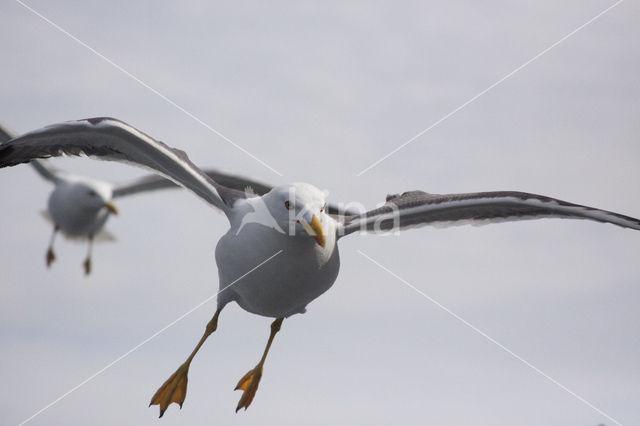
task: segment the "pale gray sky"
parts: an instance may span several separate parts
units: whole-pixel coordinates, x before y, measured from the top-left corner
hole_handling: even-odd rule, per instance
[[[13,0],[0,2],[0,48],[2,52],[0,121],[19,133],[59,121],[103,115],[115,116],[188,153],[194,162],[275,183],[306,181],[329,191],[332,201],[359,201],[372,208],[388,194],[417,189],[438,193],[512,189],[538,193],[639,217],[640,101],[640,4],[627,0],[359,178],[355,175],[616,2],[608,1],[285,2],[29,1],[31,7],[282,173],[280,177]],[[317,424],[585,425],[614,424],[358,254],[361,250],[626,426],[640,423],[640,337],[639,232],[589,222],[546,220],[485,226],[411,230],[397,237],[352,236],[341,241],[342,272],[333,288],[309,306],[308,313],[287,319],[272,348],[257,397],[247,412],[233,413],[240,393],[231,391],[240,377],[260,359],[270,321],[230,305],[221,315],[219,328],[192,364],[187,401],[181,411],[173,405],[159,422],[156,408],[146,407],[154,391],[190,352],[215,308],[213,303],[203,307],[28,423],[32,425]],[[226,219],[186,192],[170,191],[120,200],[120,215],[107,224],[119,241],[95,246],[93,275],[86,279],[81,270],[86,246],[58,239],[56,263],[47,271],[44,256],[51,229],[40,216],[51,186],[26,165],[0,171],[2,296],[0,300],[0,410],[4,424],[18,424],[217,291],[214,245],[227,228]],[[137,169],[111,163],[64,159],[55,164],[73,172],[120,182],[144,173]]]

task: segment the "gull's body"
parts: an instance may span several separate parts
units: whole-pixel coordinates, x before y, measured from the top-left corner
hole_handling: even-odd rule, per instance
[[[106,182],[80,177],[70,176],[57,182],[48,199],[48,212],[53,222],[59,227],[62,232],[70,237],[87,237],[99,233],[103,228],[112,211],[104,207],[104,203],[96,208],[92,206],[91,199],[97,197],[103,200],[112,200],[112,186]]]
[[[92,247],[94,239],[103,240],[113,240],[112,236],[103,229],[110,216],[119,213],[113,202],[115,185],[108,182],[87,177],[73,175],[54,167],[43,160],[34,159],[30,163],[39,174],[55,186],[48,197],[47,210],[43,215],[53,223],[53,232],[46,255],[46,263],[49,267],[55,258],[53,247],[56,235],[59,231],[67,238],[78,240],[85,240],[89,243],[87,255],[83,263],[85,274],[89,274],[91,270]]]
[[[256,210],[251,204],[266,198],[265,204],[274,204],[274,209],[280,208],[290,190],[299,194],[305,191],[317,191],[317,198],[323,194],[306,184],[295,184],[290,186],[278,187],[275,192],[263,197],[237,201],[231,214],[229,231],[220,239],[216,248],[216,261],[218,268],[220,290],[230,285],[240,276],[273,255],[273,259],[261,266],[259,274],[249,274],[219,294],[218,303],[219,310],[230,301],[235,301],[244,309],[252,313],[273,318],[287,317],[297,313],[303,313],[307,304],[329,289],[336,280],[339,269],[339,258],[336,235],[337,221],[327,214],[318,211],[317,216],[327,238],[324,246],[320,246],[300,229],[295,237],[281,231],[287,227],[286,223],[279,224],[280,229],[275,229],[256,222],[249,223],[241,228],[237,225],[242,219]],[[245,250],[249,246],[253,250]]]
[[[183,152],[173,149],[119,120],[107,118],[96,118],[58,124],[31,132],[0,146],[0,167],[10,166],[38,158],[68,154],[78,155],[82,153],[110,160],[127,162],[150,168],[190,190],[209,204],[223,211],[229,221],[230,229],[220,240],[216,249],[220,290],[217,309],[204,334],[189,357],[153,396],[151,403],[159,405],[161,416],[171,402],[182,404],[186,396],[188,369],[193,358],[207,338],[216,330],[219,314],[227,303],[234,301],[249,312],[275,318],[267,345],[260,362],[239,381],[237,387],[244,391],[237,408],[248,407],[257,390],[266,356],[284,318],[304,311],[307,304],[329,289],[336,280],[339,268],[338,239],[356,232],[382,232],[435,224],[486,223],[550,217],[584,219],[640,230],[640,219],[535,194],[511,191],[440,195],[416,191],[390,196],[382,207],[360,214],[328,214],[324,193],[307,183],[278,186],[261,196],[246,193],[220,184],[196,167]]]

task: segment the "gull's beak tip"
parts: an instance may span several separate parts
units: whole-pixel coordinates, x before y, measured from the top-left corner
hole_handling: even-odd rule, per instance
[[[114,204],[110,201],[106,201],[108,202],[105,202],[104,207],[110,212],[116,215],[118,215],[118,210]]]
[[[303,220],[298,221],[303,227],[308,234],[313,237],[317,244],[324,248],[326,244],[326,242],[323,228],[317,216],[313,215],[311,222],[307,222]]]
[[[312,220],[310,224],[311,227],[315,233],[314,238],[319,245],[324,248],[326,243],[324,232],[324,231],[321,224],[317,217],[318,216],[313,215]]]

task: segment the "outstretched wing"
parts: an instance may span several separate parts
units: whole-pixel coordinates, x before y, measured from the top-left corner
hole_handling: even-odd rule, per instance
[[[244,193],[249,188],[248,194],[252,193],[261,196],[269,192],[274,186],[246,177],[223,172],[216,169],[203,169],[203,172],[217,183],[231,189]],[[131,195],[140,192],[178,187],[174,182],[158,175],[148,175],[127,183],[119,184],[114,187],[113,194],[113,198]],[[327,208],[328,213],[336,216],[337,221],[343,216],[353,215],[357,213],[347,210],[336,204],[328,203]]]
[[[338,230],[340,237],[357,231],[378,232],[428,225],[443,226],[465,224],[469,223],[476,224],[544,218],[561,218],[584,219],[613,224],[623,227],[640,230],[640,220],[613,212],[576,204],[544,196],[522,192],[506,191],[439,195],[426,193],[422,191],[410,191],[400,195],[388,196],[385,205],[360,215],[347,217]]]
[[[60,177],[64,172],[56,168],[49,164],[45,161],[41,160],[32,160],[30,163],[43,178],[50,181],[55,183],[59,181]],[[0,124],[0,144],[7,142],[12,139],[15,138],[15,134]]]
[[[246,188],[250,188],[256,195],[263,195],[270,191],[272,186],[241,176],[225,173],[215,169],[203,169],[203,172],[217,183],[231,189],[244,192]],[[177,187],[174,182],[157,175],[147,175],[129,182],[115,185],[113,192],[114,198],[130,195],[140,192]]]
[[[0,168],[27,162],[36,158],[44,158],[66,154],[71,155],[87,155],[100,159],[130,163],[150,169],[168,178],[196,194],[210,204],[228,213],[235,199],[244,197],[243,193],[218,184],[192,163],[184,152],[170,147],[118,119],[101,117],[67,122],[48,126],[28,133],[0,146]]]

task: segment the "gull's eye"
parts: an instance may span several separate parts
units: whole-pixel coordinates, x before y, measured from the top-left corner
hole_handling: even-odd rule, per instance
[[[97,197],[98,194],[95,191],[91,190],[90,189],[89,194],[92,197]]]
[[[320,211],[321,213],[325,211],[327,204],[326,202],[321,208]]]
[[[290,201],[288,200],[287,199],[284,203],[285,208],[289,210],[291,210],[293,207]]]

